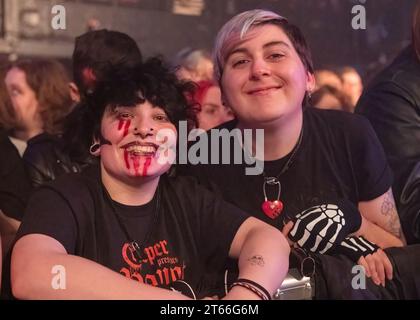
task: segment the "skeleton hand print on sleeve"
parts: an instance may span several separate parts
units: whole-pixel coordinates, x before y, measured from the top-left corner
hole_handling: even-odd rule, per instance
[[[301,247],[311,251],[323,254],[327,252],[336,245],[341,243],[349,234],[355,231],[360,227],[361,221],[361,216],[354,204],[347,200],[340,200],[333,203],[323,204],[311,207],[296,215],[293,227],[288,235],[290,239]]]

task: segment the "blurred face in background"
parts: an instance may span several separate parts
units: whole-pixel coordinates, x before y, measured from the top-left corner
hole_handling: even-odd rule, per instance
[[[351,102],[352,105],[355,106],[361,95],[363,90],[363,87],[362,80],[358,73],[354,72],[347,72],[342,75],[342,89],[345,94],[350,98]]]
[[[27,130],[37,124],[41,119],[38,111],[39,107],[36,93],[32,89],[27,82],[25,72],[15,67],[14,67],[8,71],[5,78],[6,87],[12,103],[16,118],[16,123],[17,129],[22,129]]]
[[[231,110],[222,104],[220,87],[216,86],[211,86],[204,95],[201,104],[201,111],[197,115],[198,122],[198,126],[206,131],[228,121],[233,120],[234,116]]]

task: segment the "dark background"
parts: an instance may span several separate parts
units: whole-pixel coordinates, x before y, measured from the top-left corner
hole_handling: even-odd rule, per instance
[[[1,16],[0,49],[3,59],[32,56],[53,56],[66,61],[72,54],[74,37],[86,31],[89,19],[94,18],[100,21],[101,27],[126,32],[136,40],[145,56],[162,53],[170,61],[178,51],[186,47],[211,49],[215,35],[222,24],[235,14],[242,11],[255,8],[271,9],[288,18],[302,28],[311,47],[316,68],[351,65],[357,68],[366,79],[383,67],[410,41],[410,28],[412,12],[416,0],[366,0],[364,4],[367,14],[367,30],[353,30],[351,26],[352,15],[351,10],[354,5],[361,4],[360,0],[203,0],[205,7],[200,16],[177,15],[173,13],[174,1],[186,2],[182,0],[72,0],[63,1],[42,0],[0,0]],[[66,9],[66,30],[51,30],[51,7],[55,4],[62,4]],[[25,16],[28,12],[39,16],[38,22],[33,24],[25,21]]]

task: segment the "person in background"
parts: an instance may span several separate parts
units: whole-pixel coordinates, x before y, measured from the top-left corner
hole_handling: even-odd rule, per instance
[[[24,151],[23,149],[21,155],[16,145],[12,142],[10,134],[15,126],[15,119],[12,105],[4,81],[0,81],[0,86],[0,179],[0,231],[2,243],[2,254],[6,255],[13,240],[23,215],[31,189],[30,182],[26,174],[23,161],[21,157]],[[1,67],[0,72],[0,78],[4,79],[7,69],[6,67]],[[14,138],[14,142],[19,141]]]
[[[11,129],[11,135],[27,143],[23,157],[29,177],[33,186],[38,186],[44,182],[54,179],[56,175],[73,171],[73,167],[63,153],[58,152],[58,148],[51,147],[60,145],[58,137],[62,130],[63,120],[73,107],[68,90],[69,79],[63,65],[55,60],[22,60],[10,65],[4,80],[12,103],[15,122],[15,127]]]
[[[186,177],[171,177],[167,174],[177,145],[177,127],[187,116],[186,92],[192,87],[189,83],[179,81],[158,59],[153,58],[128,73],[109,74],[109,78],[102,81],[85,101],[83,121],[79,123],[79,128],[90,128],[90,135],[83,129],[79,138],[91,141],[90,152],[99,158],[99,165],[90,167],[83,172],[62,177],[37,190],[30,201],[12,253],[11,282],[14,297],[24,299],[176,299],[203,298],[211,295],[211,286],[206,285],[207,273],[221,273],[228,257],[238,259],[239,277],[226,294],[225,299],[270,299],[275,290],[282,282],[287,272],[289,249],[286,239],[278,230],[244,213],[198,185],[194,180]],[[66,290],[55,290],[51,285],[51,267],[61,264],[66,270]],[[177,285],[189,290],[179,292]]]
[[[179,52],[175,63],[177,67],[177,71],[176,72],[179,79],[183,79],[190,80],[195,82],[206,81],[213,81],[213,72],[214,68],[211,56],[206,50],[200,49],[195,50],[187,49],[187,50]]]
[[[420,81],[420,1],[418,1],[416,9],[414,13],[412,27],[412,43],[400,53],[395,60],[372,80],[364,91],[356,107],[356,113],[363,115],[369,120],[384,148],[389,163],[394,173],[393,191],[396,199],[396,203],[404,231],[408,243],[420,243],[420,89],[419,85]]]
[[[127,72],[142,61],[142,54],[135,41],[125,33],[104,29],[84,33],[75,39],[75,45],[72,57],[72,64],[73,80],[70,84],[70,94],[76,106],[72,112],[65,118],[63,137],[64,150],[69,156],[72,162],[81,170],[96,160],[88,153],[89,145],[80,145],[80,141],[75,140],[76,135],[74,131],[84,112],[83,107],[83,103],[96,86],[111,73],[115,73],[117,70],[122,73]]]
[[[354,109],[362,93],[363,89],[363,83],[361,77],[355,68],[348,66],[339,69],[338,74],[342,82],[342,89],[343,93],[349,97],[352,108],[348,111],[354,112]]]
[[[315,87],[314,91],[325,85],[328,85],[335,88],[340,91],[342,90],[342,82],[339,77],[337,73],[331,70],[327,69],[319,69],[321,70],[316,70],[314,71],[315,83]]]
[[[16,148],[12,143],[7,135],[7,131],[0,129],[0,151],[1,155],[0,160],[0,233],[2,238],[3,250],[3,255],[7,254],[11,244],[13,241],[17,230],[23,217],[25,208],[31,191],[31,186],[25,170],[23,162]]]
[[[221,92],[219,86],[215,83],[211,81],[202,81],[197,83],[197,88],[195,92],[193,97],[194,101],[198,104],[196,108],[195,107],[198,127],[206,131],[213,128],[218,126],[223,123],[227,122],[235,118],[230,108],[224,106],[221,97]]]
[[[343,111],[352,112],[352,106],[349,97],[342,92],[336,88],[329,85],[325,85],[315,90],[311,97],[310,102],[311,106],[320,109],[328,109],[339,110]]]

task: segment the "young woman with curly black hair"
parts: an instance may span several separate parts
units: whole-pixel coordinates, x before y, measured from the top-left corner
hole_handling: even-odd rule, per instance
[[[225,297],[232,299],[269,299],[274,290],[279,287],[287,271],[289,248],[284,236],[274,228],[254,218],[250,218],[241,211],[196,184],[192,178],[180,177],[174,178],[167,175],[175,149],[178,121],[187,119],[187,105],[185,94],[190,85],[178,81],[158,59],[151,59],[142,66],[125,73],[111,75],[109,81],[102,81],[87,99],[83,119],[79,124],[81,128],[91,127],[91,136],[79,137],[93,141],[90,152],[100,158],[100,165],[91,167],[81,174],[70,174],[40,188],[31,199],[12,254],[11,279],[13,295],[18,298],[60,298],[165,299],[185,299],[190,298],[203,298],[213,294],[212,275],[223,269],[227,256],[238,258],[240,278]],[[171,287],[182,292],[166,290]]]

